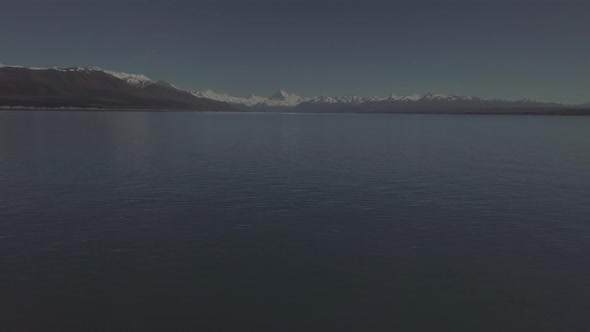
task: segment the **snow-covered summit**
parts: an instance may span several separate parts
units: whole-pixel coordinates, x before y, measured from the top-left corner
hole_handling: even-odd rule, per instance
[[[269,99],[272,100],[284,100],[292,96],[292,95],[284,90],[281,90],[276,93],[272,95]]]
[[[301,97],[297,95],[290,93],[289,93],[284,90],[280,90],[280,91],[274,94],[269,98],[270,104],[274,104],[280,106],[296,106],[301,103],[307,100],[307,98]]]

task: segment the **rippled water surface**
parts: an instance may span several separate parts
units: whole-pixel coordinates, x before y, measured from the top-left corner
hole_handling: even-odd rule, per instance
[[[588,331],[590,303],[590,117],[305,114],[249,114],[45,112],[0,112],[0,330],[12,331],[456,331]]]

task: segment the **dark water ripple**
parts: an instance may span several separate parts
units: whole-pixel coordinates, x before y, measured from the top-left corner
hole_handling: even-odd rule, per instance
[[[284,331],[331,330],[372,331],[587,331],[590,305],[590,119],[573,117],[235,114],[0,112],[0,307],[3,327],[11,331],[177,331],[261,330]]]

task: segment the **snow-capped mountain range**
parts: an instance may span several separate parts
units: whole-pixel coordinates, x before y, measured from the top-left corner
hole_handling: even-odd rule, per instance
[[[478,104],[515,104],[523,106],[526,105],[559,105],[561,104],[532,100],[525,100],[511,101],[496,99],[484,99],[476,97],[451,95],[436,93],[430,93],[422,95],[415,94],[405,95],[393,94],[385,97],[373,96],[369,97],[361,96],[332,96],[302,97],[282,90],[267,98],[255,95],[251,95],[247,97],[237,97],[222,93],[217,93],[211,90],[199,91],[189,91],[197,97],[210,99],[244,107],[259,109],[280,108],[302,108],[313,105],[317,106],[324,105],[329,105],[333,107],[338,105],[345,106],[353,106],[385,104],[455,104],[459,103]]]
[[[200,91],[194,90],[191,93],[197,97],[210,99],[237,105],[241,105],[251,107],[261,106],[280,107],[295,107],[303,103],[326,104],[348,104],[359,105],[367,102],[386,101],[407,101],[409,102],[423,100],[443,100],[474,99],[471,97],[462,97],[439,94],[417,95],[418,94],[408,95],[398,95],[394,94],[386,97],[340,96],[331,96],[303,97],[281,90],[270,97],[264,97],[255,95],[251,95],[247,97],[239,97],[233,96],[223,93],[217,93],[211,90]]]
[[[152,108],[214,110],[324,112],[483,112],[502,110],[541,110],[571,108],[576,106],[530,100],[522,100],[512,101],[496,99],[486,99],[437,93],[405,95],[392,94],[384,97],[346,96],[331,96],[303,97],[282,90],[269,97],[253,95],[246,97],[239,97],[210,90],[201,91],[180,89],[169,83],[151,79],[143,74],[132,74],[96,68],[73,67],[67,68],[30,68],[0,64],[0,107],[47,107]]]

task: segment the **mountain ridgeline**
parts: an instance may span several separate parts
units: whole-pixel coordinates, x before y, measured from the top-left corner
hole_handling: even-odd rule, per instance
[[[197,97],[162,81],[153,81],[142,75],[134,75],[107,71],[96,68],[92,69],[84,68],[55,68],[41,69],[6,66],[0,66],[0,107],[65,108],[137,109],[168,109],[210,111],[223,111],[232,109],[227,103]]]
[[[204,91],[191,91],[196,96],[221,101],[231,104],[243,110],[268,111],[283,111],[309,113],[349,112],[358,113],[490,113],[520,113],[524,114],[535,113],[543,114],[548,113],[580,113],[580,107],[551,102],[544,102],[532,100],[524,100],[512,101],[496,99],[484,99],[480,98],[430,93],[423,95],[394,95],[382,97],[342,96],[335,97],[331,96],[322,96],[310,98],[302,97],[283,91],[278,92],[268,98],[252,95],[245,97],[238,97],[216,93],[210,90]]]
[[[340,96],[342,97],[322,96],[310,98],[298,96],[282,90],[268,98],[254,95],[239,97],[214,92],[210,90],[200,91],[184,91],[166,82],[152,80],[143,75],[121,73],[97,68],[30,68],[0,65],[0,108],[48,108],[158,110],[214,111],[318,112],[393,113],[472,113],[495,114],[513,113],[522,114],[590,114],[590,104],[576,106],[530,100],[512,101],[440,94],[412,95],[392,95],[384,97]]]

